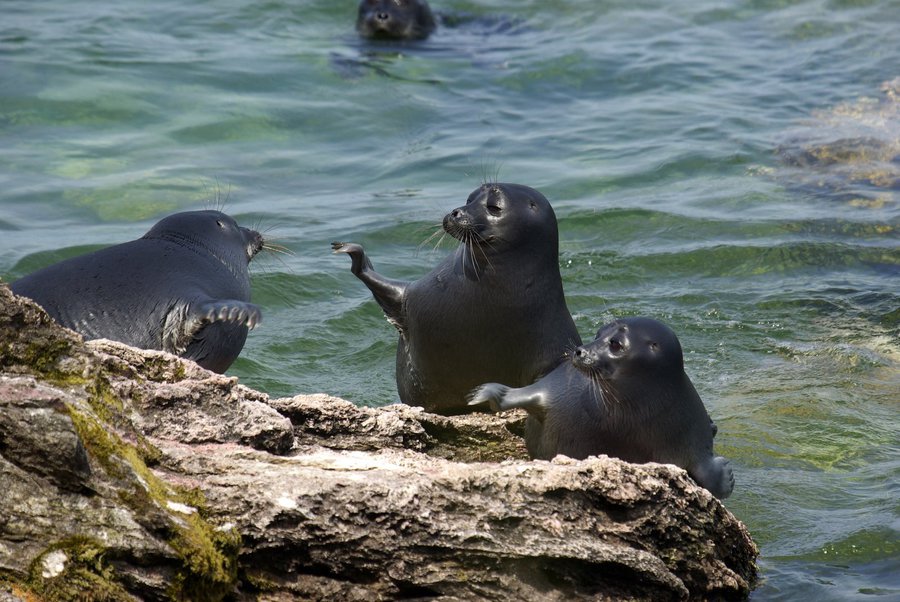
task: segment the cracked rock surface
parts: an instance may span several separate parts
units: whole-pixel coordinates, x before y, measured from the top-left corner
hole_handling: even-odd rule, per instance
[[[275,399],[167,353],[139,350],[109,341],[82,342],[79,336],[54,324],[38,307],[0,285],[0,540],[0,600],[74,600],[88,592],[103,600],[380,600],[403,599],[488,600],[635,600],[744,599],[754,584],[757,549],[744,525],[678,467],[657,464],[635,465],[604,457],[583,460],[529,461],[520,437],[523,415],[442,417],[403,405],[367,409],[324,394]]]

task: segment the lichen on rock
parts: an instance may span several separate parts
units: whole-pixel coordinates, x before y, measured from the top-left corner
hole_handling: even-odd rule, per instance
[[[363,408],[324,394],[269,400],[268,396],[164,352],[138,350],[108,341],[86,342],[50,321],[41,309],[0,285],[0,490],[0,599],[191,600],[358,600],[412,598],[501,600],[660,599],[743,599],[755,582],[757,549],[745,527],[722,504],[673,465],[636,465],[604,457],[583,460],[528,461],[520,436],[522,416],[439,417],[408,406]]]

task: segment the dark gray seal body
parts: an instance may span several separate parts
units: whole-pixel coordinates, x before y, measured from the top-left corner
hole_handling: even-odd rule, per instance
[[[674,332],[662,323],[648,318],[624,318],[603,326],[593,341],[576,349],[571,359],[534,384],[521,388],[489,383],[478,388],[472,395],[472,403],[490,403],[495,411],[524,407],[529,413],[526,429],[526,444],[532,458],[549,459],[560,453],[580,460],[591,455],[604,454],[637,463],[654,462],[675,464],[683,468],[702,486],[722,500],[731,494],[735,482],[728,460],[713,455],[713,439],[717,430],[684,369],[682,348]]]
[[[263,246],[262,236],[257,232],[240,226],[229,216],[216,210],[176,213],[163,219],[141,238],[57,263],[17,280],[10,286],[15,293],[32,299],[44,308],[54,320],[90,339],[107,338],[145,349],[165,350],[195,361],[203,367],[220,373],[225,371],[239,355],[248,333],[260,320],[260,309],[250,302],[249,262]]]
[[[426,0],[361,0],[359,5],[356,29],[362,37],[374,39],[411,40],[427,38],[436,27],[436,22],[433,14]]]
[[[334,251],[352,255],[352,272],[364,282],[400,333],[396,361],[396,376],[400,401],[442,414],[468,412],[467,393],[479,383],[499,380],[519,386],[530,384],[565,359],[565,353],[581,343],[564,298],[558,262],[558,237],[556,217],[547,199],[535,189],[515,184],[486,184],[473,191],[465,204],[444,217],[443,228],[463,243],[431,272],[413,283],[388,279],[376,273],[360,245],[333,242]]]

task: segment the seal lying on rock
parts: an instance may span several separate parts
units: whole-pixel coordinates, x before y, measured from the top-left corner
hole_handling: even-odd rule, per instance
[[[360,35],[366,38],[404,40],[426,39],[436,27],[435,19],[426,0],[360,0],[356,28]]]
[[[431,413],[450,414],[471,411],[466,402],[467,393],[481,382],[502,381],[518,386],[528,385],[563,361],[567,352],[581,343],[565,301],[558,261],[558,236],[556,216],[545,196],[526,185],[484,184],[470,194],[465,205],[450,212],[443,220],[444,230],[463,243],[431,272],[415,282],[393,281],[375,272],[361,245],[338,242],[331,244],[335,252],[350,254],[352,262],[351,272],[367,285],[391,322],[400,332],[396,361],[396,375],[399,397],[405,404],[422,406]]]
[[[141,238],[57,263],[17,280],[10,286],[15,293],[32,299],[44,308],[53,319],[89,339],[107,338],[145,349],[165,350],[195,361],[203,367],[220,373],[225,371],[239,355],[248,333],[262,318],[259,308],[250,302],[249,261],[263,248],[263,238],[258,232],[239,226],[234,219],[218,211],[195,211],[174,214],[163,219]]]
[[[713,441],[717,428],[710,419],[700,398],[684,370],[682,348],[674,332],[662,323],[648,318],[624,318],[603,326],[593,341],[576,349],[571,360],[562,364],[545,377],[526,387],[514,388],[495,383],[485,384],[474,391],[470,399],[473,404],[488,402],[495,411],[524,407],[529,413],[526,429],[526,444],[531,457],[548,460],[559,454],[579,459],[602,454],[637,463],[654,462],[675,464],[687,470],[694,480],[720,499],[728,498],[734,487],[733,471],[725,458],[713,455]]]

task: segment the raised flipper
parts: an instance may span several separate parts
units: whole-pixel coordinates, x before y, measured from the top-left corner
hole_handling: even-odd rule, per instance
[[[162,339],[163,349],[170,352],[181,355],[202,328],[214,323],[228,323],[252,329],[261,322],[261,311],[257,305],[243,301],[229,300],[211,300],[193,304],[180,304],[175,307],[167,314],[163,328]]]
[[[735,482],[734,474],[729,461],[723,457],[717,456],[709,459],[705,464],[695,467],[688,471],[697,483],[706,489],[720,500],[728,497],[732,492],[734,488]]]
[[[521,388],[511,388],[498,383],[486,383],[473,390],[469,397],[468,406],[475,406],[487,403],[493,412],[499,412],[517,408],[522,408],[539,417],[543,417],[547,404],[547,399],[545,393],[538,389],[534,385]]]
[[[384,312],[389,322],[395,326],[402,334],[405,329],[405,323],[402,310],[405,292],[409,283],[404,281],[394,280],[385,278],[376,272],[361,245],[353,243],[333,242],[332,247],[334,253],[347,253],[352,259],[351,272],[361,280],[369,289]]]

